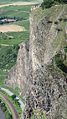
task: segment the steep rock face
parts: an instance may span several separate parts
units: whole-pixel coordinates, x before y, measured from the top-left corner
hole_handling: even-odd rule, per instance
[[[54,56],[60,52],[63,52],[63,49],[67,42],[64,36],[64,33],[66,36],[65,30],[66,22],[60,21],[58,20],[62,17],[66,17],[66,7],[60,6],[56,6],[52,8],[49,11],[48,15],[43,15],[40,19],[39,15],[37,19],[37,14],[40,14],[38,9],[35,9],[35,11],[32,11],[32,15],[30,17],[30,38],[29,43],[25,43],[21,44],[20,49],[18,55],[17,63],[15,69],[11,69],[13,70],[9,73],[8,79],[10,79],[8,82],[8,83],[13,85],[13,82],[20,87],[23,95],[26,95],[26,106],[24,112],[24,119],[26,119],[31,116],[33,110],[41,109],[39,110],[44,111],[45,111],[47,119],[67,119],[67,74],[57,67],[54,60]]]
[[[29,69],[28,71],[29,67],[29,43],[27,42],[25,43],[21,43],[20,46],[17,58],[16,66],[15,66],[9,71],[8,78],[6,81],[7,86],[9,86],[9,85],[14,88],[17,87],[19,87],[21,92],[21,94],[22,92],[24,96],[27,89],[29,88],[27,86],[28,80],[27,81],[28,77],[29,72],[28,74]]]
[[[58,19],[62,17],[62,16],[67,14],[65,14],[66,12],[64,8],[62,10],[61,8],[59,12],[57,11],[56,19],[52,21],[50,19],[52,15],[51,13],[50,17],[44,17],[40,20],[37,20],[35,17],[36,13],[36,9],[34,14],[30,19],[30,26],[31,26],[29,46],[29,59],[30,63],[29,72],[30,73],[28,78],[31,83],[29,87],[26,103],[26,107],[24,113],[24,119],[26,119],[30,117],[33,110],[42,109],[40,110],[45,111],[47,119],[66,119],[67,117],[67,81],[67,74],[64,73],[58,68],[53,60],[55,55],[59,52],[61,51],[62,52],[64,45],[62,45],[63,43],[66,44],[65,42],[66,42],[64,38],[63,39],[61,35],[61,40],[59,37],[60,43],[57,38],[58,34],[59,36],[59,32],[63,33],[63,29],[65,29],[65,26],[62,28],[61,24]],[[58,20],[58,24],[54,22],[56,22],[56,20]],[[60,30],[60,32],[58,29],[58,25]],[[54,11],[53,12],[54,14]]]

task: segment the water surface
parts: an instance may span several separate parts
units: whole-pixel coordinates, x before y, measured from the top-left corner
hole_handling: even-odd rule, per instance
[[[0,119],[5,119],[5,116],[0,107]]]

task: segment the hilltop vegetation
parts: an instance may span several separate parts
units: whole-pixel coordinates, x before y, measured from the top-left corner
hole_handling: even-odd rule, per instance
[[[60,3],[61,4],[66,4],[67,2],[66,0],[43,0],[42,7],[44,10],[44,6],[46,8],[52,7],[50,6],[58,4]]]

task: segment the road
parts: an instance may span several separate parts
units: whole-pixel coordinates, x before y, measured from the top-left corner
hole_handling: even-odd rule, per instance
[[[11,97],[13,94],[14,96],[14,93],[10,91],[10,90],[6,88],[0,87],[0,89],[6,93]],[[16,95],[16,100],[17,98],[20,105],[20,108],[23,110],[25,106],[25,105],[22,100],[18,97]]]
[[[12,113],[13,119],[19,119],[19,117],[16,110],[13,105],[7,97],[0,92],[0,96],[3,100],[5,103],[6,101],[6,103],[10,109]]]

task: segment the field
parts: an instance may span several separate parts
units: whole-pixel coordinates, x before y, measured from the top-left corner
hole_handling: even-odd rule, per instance
[[[18,2],[18,0],[5,0],[7,1],[3,0],[0,0],[0,4],[4,4],[2,3],[6,4],[16,2]],[[20,0],[20,2],[42,2],[44,0]]]
[[[19,5],[21,4],[17,5],[18,4],[16,3],[16,5],[8,5],[7,7],[5,4],[13,4],[13,2],[16,2],[19,0],[8,0],[10,1],[6,0],[7,1],[3,0],[0,0],[0,79],[0,85],[3,85],[5,77],[6,79],[7,77],[7,73],[9,69],[10,71],[11,67],[13,67],[16,63],[16,61],[19,47],[18,45],[22,42],[24,42],[29,39],[29,16],[31,9],[31,4],[29,5],[30,4],[26,5]],[[31,2],[31,0],[21,0],[21,2],[24,1]],[[33,3],[36,0],[32,0]],[[1,7],[3,5],[5,5],[4,7]]]
[[[25,28],[17,25],[3,25],[1,26],[0,27],[0,32],[4,33],[9,32],[18,32],[25,31]],[[8,38],[11,36],[7,35]],[[13,38],[13,36],[10,37]]]

